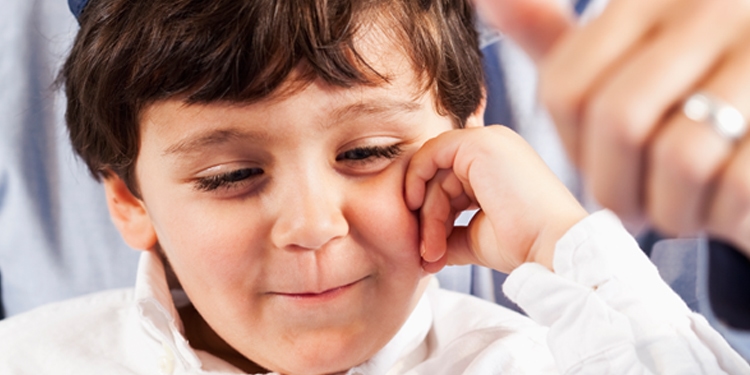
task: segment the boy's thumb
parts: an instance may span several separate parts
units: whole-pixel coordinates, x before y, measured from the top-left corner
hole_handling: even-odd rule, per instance
[[[541,60],[552,47],[561,35],[573,27],[574,23],[573,11],[567,1],[557,0],[475,0],[480,18],[512,39],[518,44],[537,62]]]

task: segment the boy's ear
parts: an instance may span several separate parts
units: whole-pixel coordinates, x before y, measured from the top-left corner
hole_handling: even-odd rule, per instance
[[[482,98],[480,103],[476,110],[470,115],[465,124],[465,128],[478,127],[484,127],[484,115],[486,107],[487,101],[486,89],[482,89]]]
[[[121,178],[115,174],[111,173],[104,181],[105,190],[107,203],[111,218],[124,240],[130,247],[141,250],[150,250],[154,248],[157,242],[156,234],[149,215],[142,201],[133,195]]]

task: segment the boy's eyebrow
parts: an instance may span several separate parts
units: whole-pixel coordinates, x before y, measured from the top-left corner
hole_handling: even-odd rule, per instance
[[[353,103],[334,110],[331,117],[333,120],[322,127],[329,128],[338,123],[342,123],[362,115],[389,115],[404,112],[413,112],[418,111],[421,107],[421,103],[410,101],[403,101],[387,99],[375,101],[365,101]],[[220,144],[233,140],[242,139],[251,139],[259,141],[266,141],[267,137],[260,134],[232,129],[222,129],[220,130],[214,130],[184,139],[170,146],[164,150],[163,155],[188,154],[203,148]]]
[[[325,128],[329,127],[335,124],[345,122],[359,116],[366,115],[386,115],[404,112],[408,113],[417,111],[421,109],[421,104],[413,101],[404,101],[388,99],[373,101],[361,101],[338,108],[334,110],[331,116],[332,120]]]
[[[178,142],[167,148],[163,153],[165,156],[177,154],[187,154],[206,147],[215,145],[238,139],[253,139],[262,141],[267,138],[258,134],[240,131],[233,129],[223,129],[219,130],[214,130],[203,133],[193,137],[189,137]]]

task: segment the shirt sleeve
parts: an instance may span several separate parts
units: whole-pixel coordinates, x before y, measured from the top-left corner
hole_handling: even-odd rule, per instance
[[[505,283],[504,292],[538,323],[550,327],[547,342],[560,372],[567,374],[679,374],[690,373],[723,374],[750,374],[750,367],[700,315],[691,311],[685,304],[661,279],[655,267],[642,252],[614,214],[605,210],[591,215],[574,226],[558,242],[555,249],[553,272],[538,264],[526,263],[512,272]]]

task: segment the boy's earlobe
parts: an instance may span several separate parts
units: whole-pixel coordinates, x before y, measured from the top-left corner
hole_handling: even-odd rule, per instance
[[[150,218],[142,201],[133,195],[121,178],[112,174],[104,179],[104,184],[107,203],[111,218],[124,240],[130,247],[141,250],[149,250],[153,249],[157,242],[157,237]]]
[[[480,127],[484,127],[484,115],[486,107],[487,101],[486,90],[482,88],[482,98],[480,103],[476,110],[469,116],[465,124],[465,128]]]

